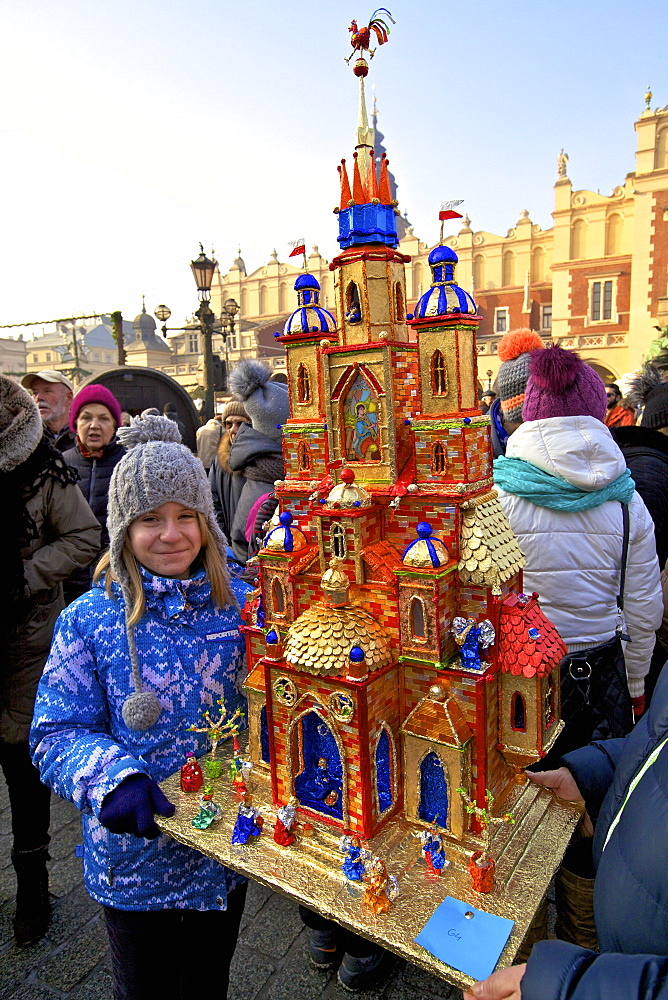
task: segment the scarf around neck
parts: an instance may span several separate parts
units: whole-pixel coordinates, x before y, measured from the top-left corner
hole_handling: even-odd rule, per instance
[[[628,468],[613,482],[597,490],[586,491],[562,478],[552,475],[522,459],[500,456],[494,460],[494,483],[508,493],[525,499],[538,506],[566,512],[577,512],[595,508],[610,500],[619,501],[628,505],[635,491],[635,485]]]

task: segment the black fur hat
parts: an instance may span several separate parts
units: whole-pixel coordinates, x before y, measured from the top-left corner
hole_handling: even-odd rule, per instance
[[[668,428],[668,383],[663,380],[661,373],[657,368],[650,364],[645,364],[641,373],[634,379],[628,394],[629,400],[635,404],[643,407],[642,417],[640,422],[641,426],[652,429]]]

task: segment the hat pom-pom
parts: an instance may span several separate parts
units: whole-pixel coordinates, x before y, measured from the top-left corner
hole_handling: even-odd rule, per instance
[[[634,405],[641,406],[645,404],[650,393],[657,388],[664,387],[666,384],[663,379],[660,371],[653,364],[647,363],[643,367],[642,371],[636,376],[630,385],[627,397]]]
[[[576,352],[564,349],[557,346],[553,346],[547,349],[532,351],[530,358],[530,377],[533,385],[539,388],[548,390],[555,395],[562,393],[572,387],[583,369],[584,363]]]
[[[498,344],[497,351],[498,356],[503,363],[517,358],[522,354],[527,353],[533,350],[543,348],[543,342],[540,336],[537,332],[527,328],[521,328],[511,331],[503,336]]]
[[[144,731],[150,729],[156,722],[161,712],[161,705],[156,695],[150,691],[132,693],[125,701],[122,708],[122,717],[128,728],[137,731]]]
[[[118,428],[117,435],[127,452],[139,445],[154,441],[177,443],[182,443],[181,434],[176,423],[167,417],[158,415],[142,414],[141,416],[133,417],[130,426]]]

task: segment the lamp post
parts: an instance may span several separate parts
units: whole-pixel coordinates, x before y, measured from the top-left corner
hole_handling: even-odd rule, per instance
[[[199,320],[203,338],[204,382],[204,415],[207,421],[215,416],[214,376],[213,369],[212,333],[215,317],[209,305],[212,280],[217,264],[216,259],[209,259],[204,253],[202,244],[200,244],[200,255],[190,264],[200,298],[200,306],[195,315]]]
[[[235,318],[239,311],[239,305],[232,297],[224,302],[220,320],[220,331],[223,338],[225,362],[226,379],[229,372],[228,349],[228,345],[227,340],[229,335],[234,333],[235,329]]]

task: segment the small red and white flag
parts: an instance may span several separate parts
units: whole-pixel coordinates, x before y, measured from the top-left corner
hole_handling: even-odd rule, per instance
[[[305,254],[305,239],[304,238],[292,241],[288,244],[293,248],[288,257],[293,257],[301,254]]]
[[[452,200],[441,203],[439,214],[439,220],[442,221],[450,219],[462,218],[462,215],[454,210],[463,203],[463,199]]]

